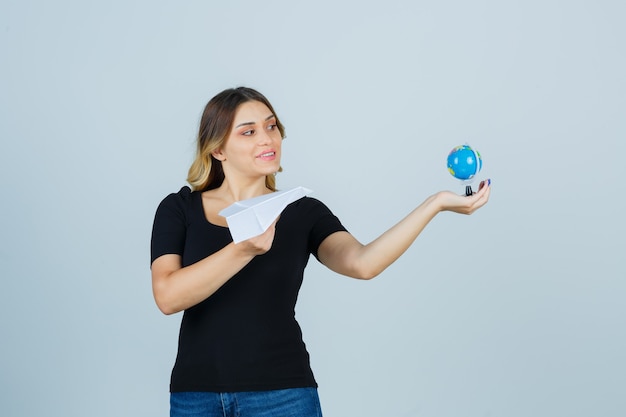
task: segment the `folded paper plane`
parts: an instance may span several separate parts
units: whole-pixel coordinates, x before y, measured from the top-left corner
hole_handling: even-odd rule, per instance
[[[233,239],[234,243],[238,243],[242,241],[259,235],[266,231],[272,223],[289,204],[311,193],[313,191],[303,187],[297,187],[287,190],[279,191],[245,200],[236,202],[218,213],[225,217]]]

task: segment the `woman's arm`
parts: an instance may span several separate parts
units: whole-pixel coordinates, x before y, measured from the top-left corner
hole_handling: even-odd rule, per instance
[[[330,235],[322,242],[318,250],[318,256],[321,262],[335,272],[355,278],[364,279],[371,279],[378,275],[402,255],[409,247],[432,219],[441,211],[450,211],[463,214],[471,214],[488,202],[490,191],[489,183],[481,182],[479,191],[471,196],[462,196],[449,192],[440,192],[428,198],[407,216],[376,239],[367,245],[363,245],[347,232],[338,232]]]
[[[236,244],[232,242],[219,251],[198,262],[182,268],[181,256],[174,254],[163,255],[154,260],[151,267],[153,293],[157,305],[164,314],[173,314],[193,306],[208,298],[255,257],[268,251],[271,247],[274,237],[276,220],[262,235],[253,238]]]

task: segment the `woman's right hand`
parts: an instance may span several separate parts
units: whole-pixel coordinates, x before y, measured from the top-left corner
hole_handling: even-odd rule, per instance
[[[254,237],[241,242],[235,244],[235,247],[244,253],[255,256],[263,254],[270,250],[272,246],[275,234],[275,228],[278,218],[268,227],[268,228],[265,232],[260,235]]]
[[[209,297],[233,276],[249,263],[254,257],[265,253],[271,248],[274,238],[276,221],[274,221],[266,231],[260,235],[237,244],[232,243],[202,260],[183,268],[181,255],[170,254],[162,255],[152,263],[152,281],[155,300],[162,312],[166,314],[172,314],[193,306]]]

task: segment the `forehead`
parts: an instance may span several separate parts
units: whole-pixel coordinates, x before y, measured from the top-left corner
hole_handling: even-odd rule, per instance
[[[236,110],[235,117],[235,125],[246,122],[260,122],[264,120],[269,116],[273,114],[269,108],[264,104],[258,101],[250,101],[240,104]]]

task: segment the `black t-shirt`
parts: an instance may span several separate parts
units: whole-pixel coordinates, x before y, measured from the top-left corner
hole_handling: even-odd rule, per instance
[[[185,311],[181,323],[177,358],[172,372],[170,392],[194,391],[228,392],[266,390],[317,386],[309,362],[309,358],[295,314],[295,306],[305,267],[311,254],[317,257],[317,250],[321,242],[332,233],[346,230],[326,206],[315,198],[305,197],[287,205],[276,225],[276,232],[272,247],[267,253],[257,256],[210,297]],[[209,222],[204,213],[200,192],[193,192],[186,186],[177,193],[171,194],[162,201],[156,212],[152,234],[151,261],[165,254],[178,254],[182,256],[182,266],[188,266],[221,249],[232,241],[229,229]]]

